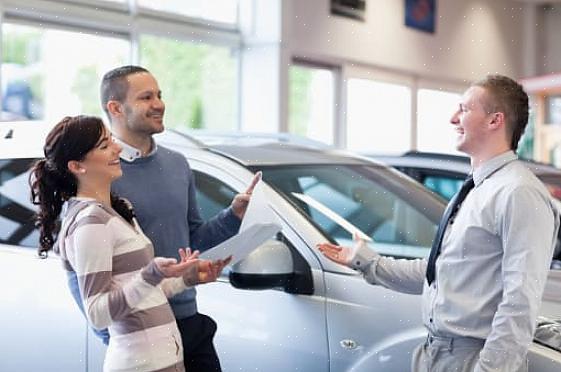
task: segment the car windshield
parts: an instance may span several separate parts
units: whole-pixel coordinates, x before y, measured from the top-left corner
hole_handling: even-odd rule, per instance
[[[396,257],[416,258],[428,255],[444,206],[442,202],[418,184],[384,167],[365,165],[290,165],[259,168],[263,171],[263,179],[299,207],[308,218],[331,240],[342,245],[352,244],[352,232],[363,233],[374,241],[373,246],[379,253]]]

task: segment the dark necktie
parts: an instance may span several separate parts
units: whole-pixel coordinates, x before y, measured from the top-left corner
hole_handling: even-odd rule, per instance
[[[445,231],[449,221],[453,219],[463,201],[474,186],[474,182],[471,175],[467,177],[458,193],[454,196],[448,205],[441,220],[433,243],[428,262],[426,276],[429,285],[431,285],[435,278],[435,264],[441,250],[441,245]]]

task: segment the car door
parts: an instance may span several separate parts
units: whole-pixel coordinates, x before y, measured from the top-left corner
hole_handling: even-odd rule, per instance
[[[322,271],[309,255],[305,257],[312,262],[311,271],[313,275],[314,287],[314,295],[299,295],[288,293],[280,289],[250,290],[235,289],[228,281],[227,273],[215,283],[197,287],[199,311],[209,315],[215,319],[218,325],[215,343],[224,371],[329,371],[329,359],[325,319],[325,302]],[[243,191],[250,181],[252,175],[247,170],[231,169],[237,176],[204,162],[189,160],[195,172],[199,207],[205,220],[229,205],[236,192]],[[308,249],[297,233],[283,220],[283,230],[277,238],[299,251]],[[230,168],[238,166],[230,163]]]
[[[40,259],[37,254],[38,232],[34,227],[32,219],[35,207],[31,204],[27,180],[32,159],[2,159],[0,163],[0,279],[2,290],[2,296],[0,308],[0,349],[2,353],[0,360],[0,371],[44,371],[48,372],[71,371],[86,371],[86,322],[72,299],[66,283],[66,275],[58,258],[52,254],[46,259]]]
[[[343,245],[353,245],[349,227],[344,228],[342,223],[349,223],[375,241],[374,246],[381,254],[410,258],[423,257],[428,254],[436,228],[436,219],[440,208],[435,208],[430,220],[424,213],[429,213],[417,203],[415,209],[411,204],[416,196],[425,198],[430,197],[424,190],[406,189],[406,185],[418,187],[402,181],[384,168],[365,168],[358,166],[307,165],[301,166],[272,167],[264,172],[264,178],[288,195],[293,195],[303,211],[330,237]],[[393,292],[380,286],[369,284],[356,272],[328,262],[324,262],[328,334],[331,371],[392,371],[399,372],[409,370],[411,350],[427,335],[421,323],[420,297]],[[345,220],[340,222],[321,209],[330,211]],[[402,183],[404,189],[396,190]]]

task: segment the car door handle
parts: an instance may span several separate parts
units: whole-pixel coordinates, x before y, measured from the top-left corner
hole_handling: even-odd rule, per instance
[[[357,345],[356,341],[349,339],[345,339],[340,341],[340,346],[344,349],[349,350],[353,350],[357,348],[358,347],[358,343]]]

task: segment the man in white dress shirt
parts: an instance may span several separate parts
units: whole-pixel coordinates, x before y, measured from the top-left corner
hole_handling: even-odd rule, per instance
[[[557,234],[559,217],[546,188],[517,158],[515,151],[528,120],[528,96],[520,85],[507,76],[492,75],[473,84],[465,93],[457,111],[450,120],[457,133],[457,149],[470,155],[472,171],[461,190],[450,202],[440,224],[429,259],[399,260],[381,256],[368,247],[364,241],[357,241],[355,247],[342,247],[327,243],[318,245],[323,254],[334,261],[361,271],[368,282],[406,293],[423,294],[423,321],[428,331],[427,340],[415,349],[412,360],[412,371],[497,371],[506,372],[527,371],[527,351],[532,341],[536,320]]]

